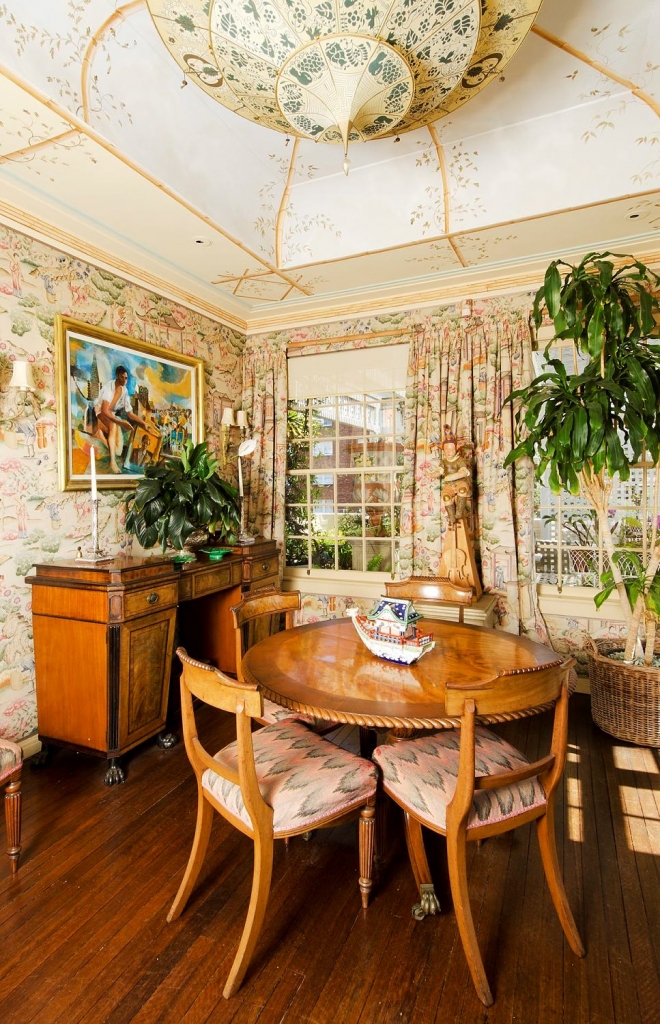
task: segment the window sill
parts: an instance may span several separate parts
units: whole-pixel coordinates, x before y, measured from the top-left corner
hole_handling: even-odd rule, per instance
[[[392,577],[391,573],[376,573],[344,572],[332,570],[314,570],[310,572],[304,568],[289,567],[284,570],[282,586],[284,590],[300,590],[304,593],[345,597],[354,597],[377,598],[384,593],[386,583],[391,581]]]
[[[624,621],[625,617],[622,611],[618,596],[611,596],[600,608],[596,608],[594,601],[594,596],[597,592],[596,588],[580,587],[566,587],[560,592],[556,586],[546,585],[541,585],[537,588],[539,599],[539,607],[543,614],[567,616],[579,618],[599,619],[617,621]]]
[[[343,573],[330,570],[315,570],[308,575],[308,569],[290,567],[284,570],[283,590],[300,590],[304,593],[343,597],[379,598],[384,592],[386,583],[392,581],[391,573]],[[624,621],[624,616],[617,596],[610,597],[600,609],[596,608],[594,602],[595,589],[582,587],[565,587],[561,593],[554,585],[540,585],[538,589],[540,611],[544,614],[575,618],[600,619],[611,621]]]

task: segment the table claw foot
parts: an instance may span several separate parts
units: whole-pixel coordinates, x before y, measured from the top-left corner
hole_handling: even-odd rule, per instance
[[[423,920],[426,916],[435,915],[440,912],[440,906],[435,894],[434,885],[431,883],[420,883],[420,902],[413,905],[412,910],[412,915],[415,920]]]
[[[111,786],[123,783],[125,782],[125,774],[123,770],[114,758],[111,759],[104,777],[104,784],[107,786]]]
[[[156,740],[159,747],[163,749],[172,749],[178,742],[178,738],[174,733],[168,732],[162,732],[157,735]]]

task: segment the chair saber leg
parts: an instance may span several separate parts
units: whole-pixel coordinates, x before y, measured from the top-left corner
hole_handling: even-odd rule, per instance
[[[204,797],[201,787],[198,787],[198,810],[195,834],[190,856],[182,882],[167,917],[167,921],[171,922],[180,916],[197,881],[206,853],[210,837],[214,811],[212,807]]]
[[[272,836],[262,838],[255,832],[254,841],[254,866],[252,890],[246,921],[237,952],[222,994],[227,1000],[236,992],[242,982],[248,967],[262,927],[269,896],[272,874],[274,842]]]
[[[457,924],[468,966],[478,995],[485,1006],[491,1006],[494,1002],[485,972],[478,944],[470,903],[467,879],[466,850],[466,839],[463,831],[455,838],[448,835],[447,850],[449,877]]]
[[[575,954],[580,957],[585,957],[585,950],[575,923],[565,890],[558,863],[554,830],[554,809],[549,804],[547,814],[537,820],[537,833],[542,861],[546,878],[554,906],[569,944]]]

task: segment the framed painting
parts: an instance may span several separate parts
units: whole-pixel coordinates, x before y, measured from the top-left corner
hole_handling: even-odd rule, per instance
[[[94,456],[98,488],[126,489],[136,484],[148,466],[164,457],[178,457],[186,441],[190,439],[196,444],[203,440],[203,360],[178,354],[102,328],[96,327],[58,315],[55,322],[55,342],[58,427],[58,472],[60,489],[64,491],[90,488],[91,462]]]

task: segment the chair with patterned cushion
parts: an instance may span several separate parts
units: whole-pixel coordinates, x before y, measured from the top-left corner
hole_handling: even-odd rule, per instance
[[[16,873],[21,849],[21,777],[23,756],[21,746],[0,737],[0,782],[5,788],[5,814],[7,838],[7,850],[10,860],[12,874]]]
[[[294,624],[294,616],[301,606],[301,595],[299,591],[284,593],[271,588],[244,595],[240,604],[231,607],[235,633],[236,653],[236,668],[238,680],[243,683],[241,664],[244,654],[253,644],[279,630],[282,617],[284,617],[284,629],[290,629]],[[294,717],[298,719],[304,717],[282,707],[269,699],[264,697],[264,714],[258,721],[265,726]],[[337,724],[308,719],[313,723],[315,731],[322,735],[337,729]]]
[[[252,720],[263,717],[263,697],[255,685],[238,682],[206,664],[192,660],[181,647],[176,651],[182,663],[181,694],[183,729],[186,750],[197,779],[198,805],[196,830],[186,871],[168,917],[169,922],[180,916],[199,876],[209,841],[214,809],[254,842],[254,864],[251,896],[245,926],[223,993],[227,999],[239,989],[260,934],[269,896],[272,872],[274,840],[359,818],[359,886],[363,905],[366,909],[372,884],[375,803],[377,772],[372,763],[335,746],[315,733],[305,722],[291,718],[252,732]],[[192,697],[236,716],[236,740],[212,757],[198,740]]]
[[[571,912],[560,873],[554,837],[554,796],[563,771],[566,751],[569,690],[568,679],[574,660],[568,660],[558,665],[534,672],[508,674],[481,685],[471,687],[449,682],[446,687],[446,709],[448,716],[460,716],[460,729],[378,747],[373,755],[382,772],[384,790],[402,807],[410,833],[409,852],[414,859],[416,849],[423,851],[422,825],[446,837],[449,877],[457,924],[473,981],[481,1001],[488,1007],[493,1001],[479,949],[469,899],[466,864],[466,842],[493,836],[535,820],[543,865],[552,900],[571,949],[581,958],[585,952]],[[479,715],[514,718],[523,711],[555,703],[550,753],[532,762],[502,738],[475,722]],[[413,862],[413,870],[417,878],[419,868]]]

